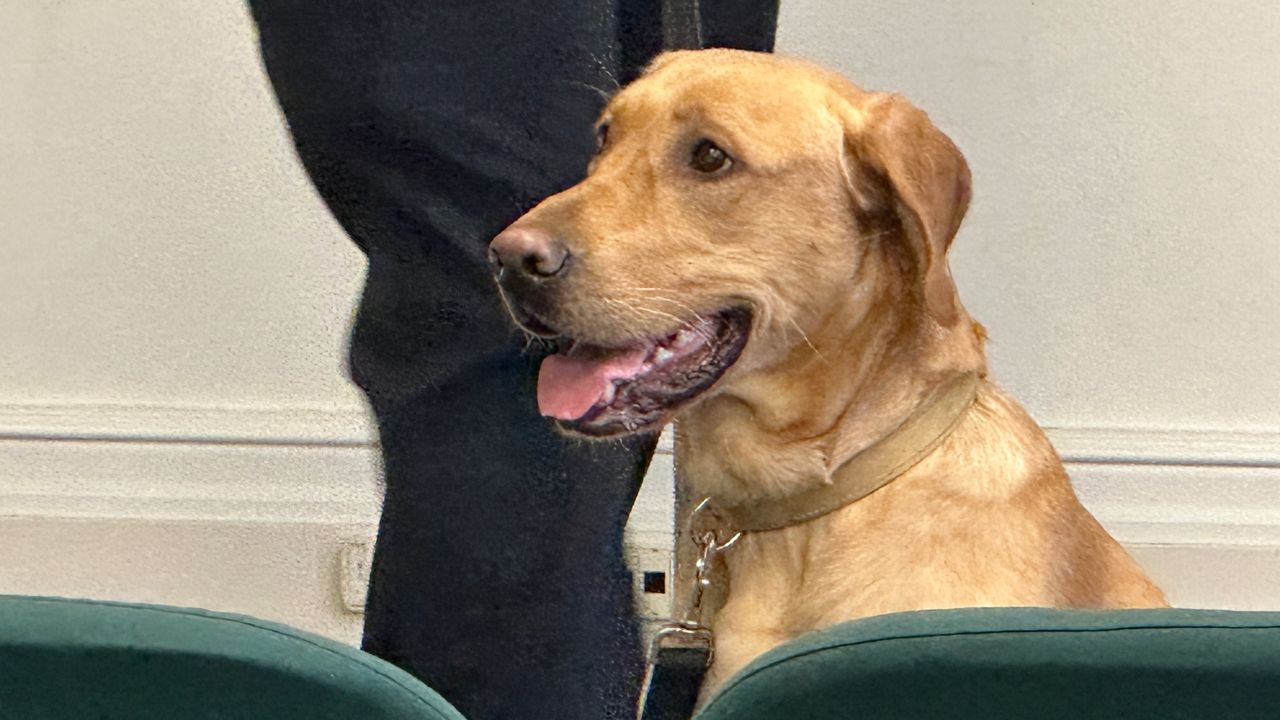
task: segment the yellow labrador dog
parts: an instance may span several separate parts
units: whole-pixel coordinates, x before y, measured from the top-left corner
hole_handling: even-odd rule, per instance
[[[908,462],[855,501],[745,536],[727,557],[730,593],[714,622],[717,652],[708,691],[762,652],[797,635],[847,620],[894,611],[970,606],[1159,607],[1164,595],[1078,501],[1059,458],[1039,427],[1013,399],[985,378],[984,332],[959,302],[946,255],[970,201],[970,174],[960,150],[917,108],[897,95],[863,91],[838,75],[801,61],[739,51],[711,50],[667,53],[609,103],[598,124],[600,150],[583,182],[543,202],[493,240],[490,253],[502,293],[516,321],[530,334],[561,338],[562,349],[539,369],[540,410],[570,433],[600,438],[655,429],[676,418],[682,426],[677,458],[692,495],[749,510],[834,485],[842,469],[935,403],[940,386],[971,388],[942,432],[906,447]]]

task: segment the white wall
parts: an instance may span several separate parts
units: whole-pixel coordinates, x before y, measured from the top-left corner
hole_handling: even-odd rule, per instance
[[[261,72],[243,4],[234,0],[203,3],[75,1],[54,3],[6,3],[0,50],[0,153],[5,261],[0,268],[0,330],[5,401],[358,407],[358,397],[341,373],[343,334],[359,286],[363,260],[311,192],[294,158]]]
[[[357,565],[373,529],[378,499],[376,456],[360,396],[343,377],[343,347],[364,264],[306,183],[258,63],[251,24],[240,0],[0,2],[0,354],[0,592],[52,593],[168,602],[244,611],[354,640],[360,620],[341,593],[344,547]],[[955,269],[969,306],[992,329],[995,372],[1051,428],[1090,505],[1188,605],[1280,606],[1280,593],[1264,576],[1280,546],[1280,356],[1275,312],[1280,206],[1270,200],[1278,183],[1280,92],[1266,73],[1280,66],[1280,10],[1257,4],[1211,14],[1187,2],[1071,3],[1069,9],[1009,2],[954,4],[784,0],[779,49],[832,63],[868,86],[896,89],[916,99],[958,140],[973,165],[978,199],[956,247]],[[632,535],[643,544],[661,544],[668,528],[670,456],[658,460]]]
[[[367,567],[344,570],[344,551],[360,566],[375,530],[379,495],[376,451],[362,398],[344,376],[346,338],[365,263],[316,196],[295,156],[258,58],[252,23],[242,0],[178,3],[161,0],[0,2],[0,291],[0,566],[0,593],[60,594],[183,604],[253,613],[348,640],[357,639],[361,617],[346,606],[361,600],[352,590]],[[669,494],[658,482],[647,489],[634,536],[647,545],[662,545],[670,526]],[[655,461],[655,474],[670,476],[670,455]]]
[[[358,632],[359,616],[343,612],[337,589],[337,556],[342,539],[368,540],[378,507],[376,472],[360,395],[343,377],[345,336],[364,263],[314,194],[297,162],[261,70],[246,9],[238,0],[199,3],[71,1],[3,3],[0,36],[0,420],[0,592],[69,594],[202,605],[257,613],[350,639]]]

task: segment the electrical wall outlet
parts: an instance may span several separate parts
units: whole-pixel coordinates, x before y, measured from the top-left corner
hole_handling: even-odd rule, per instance
[[[672,549],[664,547],[656,547],[652,544],[629,542],[626,551],[627,561],[633,575],[633,589],[637,612],[643,622],[662,621],[669,619],[672,611],[673,579]]]
[[[362,615],[365,609],[373,555],[373,543],[366,541],[345,541],[340,544],[339,555],[339,589],[343,606],[348,612]]]

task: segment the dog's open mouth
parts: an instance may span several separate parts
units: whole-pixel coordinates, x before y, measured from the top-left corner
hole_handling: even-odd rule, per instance
[[[674,409],[709,389],[739,357],[749,337],[751,313],[737,307],[700,320],[666,336],[642,340],[622,348],[606,348],[572,340],[560,353],[545,358],[540,368],[538,382],[538,404],[543,415],[556,418],[564,429],[591,436],[606,436],[650,429],[665,422]]]

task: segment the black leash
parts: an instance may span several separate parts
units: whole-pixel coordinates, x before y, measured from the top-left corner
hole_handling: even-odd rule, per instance
[[[692,717],[707,672],[714,657],[714,639],[708,620],[710,609],[704,599],[720,569],[718,563],[723,553],[732,547],[743,535],[739,532],[722,539],[718,520],[707,497],[689,515],[688,529],[698,550],[690,604],[684,617],[664,624],[656,634],[650,648],[648,664],[637,715],[638,720],[688,720]],[[699,521],[710,520],[710,524],[700,526]]]
[[[673,627],[665,627],[659,631],[651,647],[645,683],[640,696],[639,720],[689,720],[696,705],[713,653],[713,643],[710,633],[705,628],[691,629],[686,634]]]
[[[657,632],[649,650],[648,664],[638,706],[637,720],[691,720],[707,672],[714,656],[714,641],[710,628],[703,624],[702,595],[710,583],[709,565],[718,553],[732,545],[736,537],[723,544],[719,543],[715,531],[694,536],[699,549],[694,595],[688,618],[664,624]],[[662,0],[663,45],[666,50],[702,48],[702,34],[698,0]],[[691,520],[708,504],[704,501],[691,515]]]
[[[690,49],[699,49],[703,46],[701,17],[698,0],[662,0],[662,31],[664,50]]]

